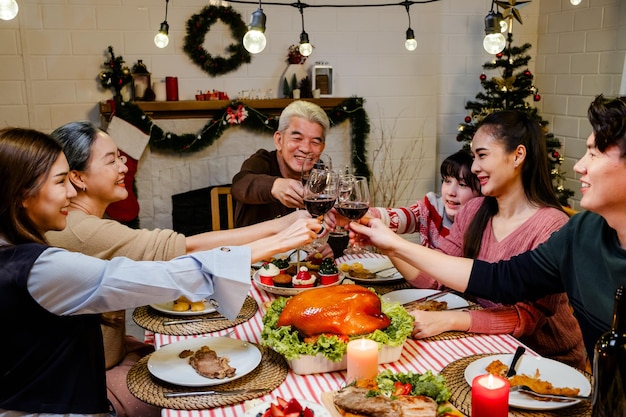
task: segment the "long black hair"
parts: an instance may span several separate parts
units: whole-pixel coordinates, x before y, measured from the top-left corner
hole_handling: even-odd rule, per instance
[[[488,131],[491,136],[503,146],[506,152],[511,153],[521,144],[526,148],[526,156],[522,164],[522,183],[526,197],[532,203],[540,207],[552,207],[563,211],[552,185],[547,157],[546,141],[541,127],[538,122],[526,113],[515,110],[506,110],[493,113],[484,118],[479,128]],[[463,256],[474,259],[479,255],[483,233],[489,220],[498,212],[498,204],[495,197],[486,196],[482,204],[470,224],[464,236]]]

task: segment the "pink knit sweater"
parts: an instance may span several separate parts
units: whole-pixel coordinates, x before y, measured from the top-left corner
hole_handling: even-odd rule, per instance
[[[520,303],[510,306],[498,305],[486,300],[478,300],[485,309],[470,312],[471,319],[470,332],[495,334],[500,333],[508,333],[518,338],[542,355],[564,362],[581,369],[585,369],[585,357],[581,331],[573,315],[566,295],[562,293],[542,298],[534,302]],[[490,219],[483,235],[478,259],[493,262],[506,259],[534,248],[546,240],[568,220],[567,214],[553,208],[542,208],[519,227],[501,241],[497,241],[493,233],[492,224]],[[444,239],[439,240],[439,251],[456,256],[462,256],[463,236],[475,214],[484,200],[484,196],[470,200],[456,216],[450,234]],[[440,288],[439,284],[427,275],[421,274],[410,283],[420,288]]]

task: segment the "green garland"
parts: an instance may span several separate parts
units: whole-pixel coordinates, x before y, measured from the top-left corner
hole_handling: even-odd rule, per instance
[[[168,150],[178,153],[189,153],[198,151],[212,145],[229,128],[233,126],[240,126],[249,130],[270,135],[276,131],[278,124],[278,118],[267,115],[238,101],[233,101],[203,127],[198,134],[188,133],[179,135],[171,132],[166,132],[160,127],[133,102],[122,102],[116,109],[115,115],[133,125],[150,136],[149,144],[156,149]],[[351,122],[352,164],[355,175],[370,177],[370,171],[366,157],[366,142],[370,129],[369,118],[363,106],[364,98],[351,97],[327,112],[332,127],[338,125],[347,120]]]
[[[218,6],[206,6],[201,12],[192,16],[186,23],[187,33],[183,49],[192,61],[211,76],[221,75],[235,70],[244,63],[248,63],[252,60],[249,52],[243,47],[243,38],[247,30],[247,26],[243,21],[240,14],[231,7]],[[220,56],[212,56],[203,46],[205,39],[205,35],[209,32],[210,28],[218,19],[230,27],[231,35],[238,42],[229,45],[227,51],[231,54],[229,58],[224,58]]]

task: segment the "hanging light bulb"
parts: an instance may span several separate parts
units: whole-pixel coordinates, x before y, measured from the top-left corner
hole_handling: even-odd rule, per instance
[[[297,6],[300,12],[301,16],[302,27],[302,31],[300,35],[300,40],[299,51],[301,55],[307,57],[311,55],[313,48],[309,40],[308,34],[305,32],[304,23],[303,9],[304,5],[298,0]]]
[[[583,0],[570,0],[570,3],[575,6],[579,5],[582,1]]]
[[[486,35],[483,41],[483,48],[489,53],[496,54],[504,50],[507,41],[501,31],[500,19],[492,9],[485,18],[485,33]]]
[[[165,20],[161,23],[160,28],[157,34],[155,35],[154,40],[155,45],[159,48],[165,48],[169,43],[169,25],[167,22],[167,18],[168,6],[169,0],[166,0]]]
[[[300,41],[299,50],[300,54],[307,57],[311,55],[313,48],[309,41],[308,35],[307,33],[303,31],[300,36]]]
[[[406,32],[405,43],[405,48],[409,51],[414,51],[417,47],[417,42],[415,39],[415,35],[413,30],[411,27],[410,4],[410,3],[407,2],[406,1],[405,6],[407,12],[409,24],[409,27]]]
[[[18,14],[19,8],[18,4],[16,0],[0,0],[0,19],[5,20],[11,20],[15,18]]]
[[[259,53],[263,51],[266,45],[266,38],[264,34],[265,31],[266,17],[261,7],[261,3],[259,1],[259,8],[252,14],[250,22],[248,26],[248,32],[244,35],[243,44],[247,51],[253,54]]]
[[[415,39],[414,32],[410,27],[406,32],[405,48],[409,51],[414,51],[417,47],[417,42]]]

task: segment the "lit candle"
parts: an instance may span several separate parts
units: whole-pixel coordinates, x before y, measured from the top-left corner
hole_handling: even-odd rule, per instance
[[[348,343],[347,348],[347,374],[346,381],[351,382],[360,379],[366,379],[375,378],[378,373],[378,343],[369,339],[357,339]]]
[[[472,382],[472,392],[471,417],[508,417],[508,402],[509,398],[510,384],[508,380],[501,377],[489,374],[487,375],[480,375],[474,378]]]

